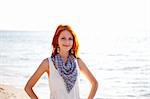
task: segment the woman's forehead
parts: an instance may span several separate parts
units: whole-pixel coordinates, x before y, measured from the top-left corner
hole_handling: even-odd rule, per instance
[[[67,36],[72,37],[72,34],[67,30],[65,30],[61,32],[60,35],[61,36]]]

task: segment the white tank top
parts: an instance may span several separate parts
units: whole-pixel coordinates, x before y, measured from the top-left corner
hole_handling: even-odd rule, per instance
[[[69,93],[67,92],[65,84],[62,77],[61,77],[59,73],[56,69],[51,59],[51,57],[48,58],[49,62],[50,76],[49,80],[50,94],[50,99],[80,99],[79,94],[79,88],[78,84],[79,74],[79,69],[77,61],[76,61],[78,73],[77,81],[76,81],[74,86],[70,92]]]

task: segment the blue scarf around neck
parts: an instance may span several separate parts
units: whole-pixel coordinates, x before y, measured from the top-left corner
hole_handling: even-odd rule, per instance
[[[57,70],[63,79],[64,80],[67,91],[69,93],[74,86],[77,79],[77,74],[78,76],[77,72],[76,59],[73,55],[69,55],[65,64],[64,61],[62,57],[61,58],[60,54],[56,54],[55,56],[51,57],[54,64]]]

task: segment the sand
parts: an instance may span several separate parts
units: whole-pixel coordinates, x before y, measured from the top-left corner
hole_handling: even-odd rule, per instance
[[[4,85],[0,84],[0,99],[30,99],[27,95],[23,89],[24,88],[21,89],[13,87],[14,86]]]

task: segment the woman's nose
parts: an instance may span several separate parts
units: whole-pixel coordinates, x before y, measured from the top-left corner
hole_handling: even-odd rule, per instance
[[[68,44],[71,42],[68,40],[67,39],[65,43]]]

